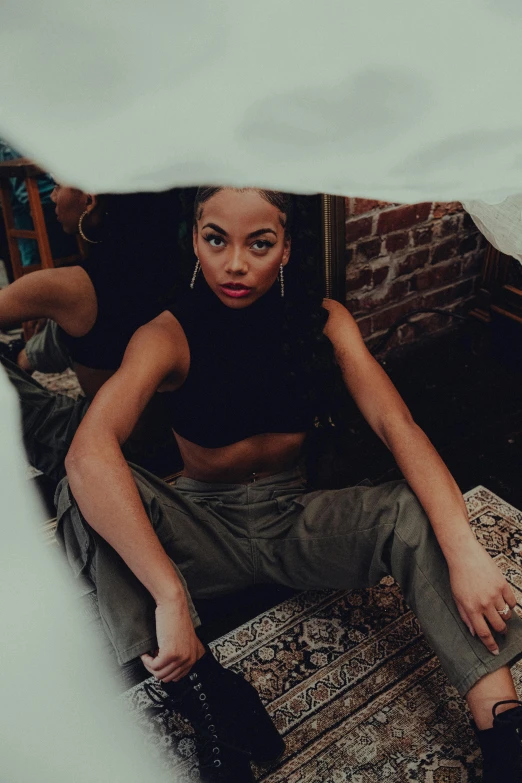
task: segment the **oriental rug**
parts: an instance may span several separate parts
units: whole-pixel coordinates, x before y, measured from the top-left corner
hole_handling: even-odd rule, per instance
[[[268,783],[478,783],[482,777],[480,756],[464,703],[446,679],[392,578],[386,578],[375,588],[362,591],[327,591],[302,593],[264,613],[217,640],[212,646],[220,662],[243,675],[256,687],[287,744],[287,751],[279,763],[271,769],[255,769],[256,779]],[[483,487],[477,487],[466,494],[467,506],[477,537],[499,564],[522,604],[522,513]],[[190,725],[166,712],[151,717],[146,708],[151,706],[141,683],[121,696],[143,732],[145,745],[160,756],[166,780],[187,783],[199,778]],[[518,687],[522,686],[522,664],[513,668]]]

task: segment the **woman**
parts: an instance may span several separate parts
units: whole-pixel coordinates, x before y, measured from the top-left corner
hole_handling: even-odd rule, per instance
[[[90,250],[88,258],[77,265],[34,272],[19,279],[0,292],[0,328],[4,329],[26,320],[50,318],[44,330],[34,336],[16,358],[18,367],[4,356],[3,363],[20,396],[26,448],[30,462],[56,481],[64,476],[63,461],[75,431],[94,395],[119,366],[128,343],[136,329],[161,312],[177,281],[176,255],[176,237],[165,218],[167,211],[171,211],[172,194],[92,195],[73,188],[57,185],[52,194],[58,220],[67,234],[79,233]],[[154,455],[150,448],[155,439],[165,441],[165,433],[158,401],[154,400],[149,406],[127,446],[129,458],[152,467]],[[73,368],[86,396],[78,401],[50,393],[25,373],[37,369],[46,372],[62,372],[68,366]]]
[[[280,583],[296,588],[360,588],[374,584],[389,572],[396,578],[449,678],[469,704],[484,757],[484,781],[519,781],[521,710],[508,666],[522,655],[522,622],[512,610],[516,602],[511,588],[472,534],[461,492],[429,441],[415,423],[387,375],[369,354],[354,321],[343,306],[333,301],[318,302],[290,271],[300,260],[291,258],[289,198],[281,194],[250,189],[206,188],[197,193],[193,239],[196,258],[192,294],[139,330],[130,343],[120,369],[101,390],[77,432],[66,460],[67,478],[57,490],[59,535],[75,573],[88,573],[94,582],[105,627],[122,664],[137,656],[164,687],[176,707],[195,723],[206,779],[252,780],[248,758],[274,757],[279,747],[259,707],[243,729],[253,696],[242,687],[233,695],[231,673],[223,671],[201,644],[193,628],[199,623],[190,599],[224,594],[256,582]],[[373,429],[392,452],[406,480],[377,486],[310,492],[297,466],[314,417],[327,411],[321,389],[332,350],[351,395]],[[184,464],[183,474],[171,487],[126,464],[120,448],[155,390],[163,392]],[[213,717],[211,733],[198,717],[198,695]]]

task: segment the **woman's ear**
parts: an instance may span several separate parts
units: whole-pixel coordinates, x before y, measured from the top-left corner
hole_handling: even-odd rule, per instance
[[[281,263],[285,267],[289,260],[291,251],[291,238],[289,237],[284,239],[284,247],[282,259]]]
[[[88,213],[92,212],[96,207],[98,203],[97,196],[94,194],[86,194],[86,206],[85,208]]]
[[[197,226],[195,225],[194,224],[192,233],[193,237],[193,248],[196,258],[198,258],[197,241]]]

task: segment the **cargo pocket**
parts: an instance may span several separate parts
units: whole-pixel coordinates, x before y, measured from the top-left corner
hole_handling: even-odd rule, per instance
[[[71,494],[67,478],[64,478],[57,487],[55,495],[55,503],[57,510],[57,526],[55,536],[57,541],[64,551],[74,576],[77,578],[81,575],[87,575],[94,552],[95,544],[92,530],[82,516]]]

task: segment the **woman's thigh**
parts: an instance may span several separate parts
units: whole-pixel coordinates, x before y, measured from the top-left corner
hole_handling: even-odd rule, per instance
[[[221,504],[218,497],[201,495],[195,497],[189,492],[177,491],[175,484],[171,485],[138,466],[130,465],[144,508],[153,527],[166,552],[182,574],[192,598],[208,598],[242,589],[253,583],[252,548],[248,538],[235,535],[230,530],[220,510]],[[76,575],[86,572],[96,537],[92,535],[88,520],[84,519],[71,494],[66,481],[57,490],[55,501],[57,505],[59,522],[58,535],[62,540],[69,539],[68,552],[70,563]],[[71,514],[72,506],[77,510]]]
[[[429,551],[437,546],[429,521],[418,500],[405,481],[394,481],[375,487],[358,486],[337,490],[318,491],[280,500],[281,511],[288,514],[289,524],[284,534],[273,538],[264,533],[257,541],[260,576],[271,582],[280,582],[299,589],[357,589],[374,585],[384,576],[392,571],[397,538],[405,545],[400,550]]]

